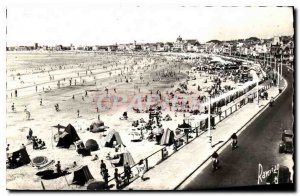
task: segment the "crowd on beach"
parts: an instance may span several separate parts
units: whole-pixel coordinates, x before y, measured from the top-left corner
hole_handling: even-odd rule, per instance
[[[134,85],[134,93],[143,94],[142,102],[147,103],[154,95],[158,97],[157,103],[153,103],[143,108],[138,108],[136,105],[123,113],[119,120],[128,120],[131,113],[146,113],[150,115],[148,121],[143,119],[134,119],[131,127],[144,127],[139,130],[142,140],[155,141],[155,143],[159,143],[161,137],[168,127],[164,127],[163,121],[171,121],[182,112],[183,116],[190,114],[208,114],[208,107],[199,107],[204,103],[208,101],[208,97],[214,98],[219,96],[234,89],[241,76],[241,70],[212,70],[204,68],[191,69],[194,62],[190,63],[178,60],[175,56],[173,60],[168,62],[169,66],[161,67],[159,65],[165,62],[157,57],[149,57],[137,58],[127,57],[121,59],[116,63],[112,62],[101,67],[101,73],[116,83],[108,85],[101,85],[105,82],[98,75],[98,65],[90,65],[86,67],[85,63],[79,63],[78,66],[65,66],[68,68],[82,68],[82,71],[76,72],[75,76],[61,78],[50,72],[57,70],[64,70],[66,67],[61,65],[48,71],[49,82],[56,82],[57,89],[74,86],[79,88],[87,86],[89,84],[94,84],[100,92],[107,95],[116,94],[122,90],[122,85]],[[125,163],[122,176],[119,168],[114,168],[114,178],[117,189],[126,186],[130,181],[134,177],[129,164]],[[34,135],[31,127],[27,136],[27,140],[32,144],[34,150],[43,150],[47,149],[46,142]],[[105,183],[105,188],[109,188],[109,169],[103,159],[96,154],[91,161],[97,161],[101,159],[99,171]],[[90,94],[91,90],[82,90],[81,93],[71,95],[68,100],[80,100],[88,103],[91,98]],[[144,174],[146,170],[144,160],[138,161],[139,174],[144,181]],[[42,86],[43,92],[55,90],[49,86],[45,88],[45,86],[36,84],[34,88],[36,93],[41,93],[40,89]],[[54,106],[54,112],[64,112],[63,103],[57,102]],[[55,163],[56,173],[64,175],[60,160]],[[152,85],[167,81],[168,88],[162,89],[157,89]],[[11,94],[11,98],[16,98],[20,97],[20,93],[17,88]],[[26,121],[32,119],[29,109],[25,106]],[[78,107],[74,116],[78,118],[82,118],[82,113]],[[221,107],[217,105],[211,109],[213,113],[219,111]],[[162,116],[162,112],[169,109],[172,115]],[[19,110],[13,102],[11,108],[12,113]],[[41,97],[39,105],[41,107],[46,105]],[[267,99],[268,95],[264,92],[260,95]],[[189,99],[181,99],[186,95],[193,97]],[[159,133],[154,133],[157,128],[163,130]],[[168,156],[168,151],[164,150],[164,155]],[[98,106],[95,113],[100,113]],[[173,130],[178,134],[181,130]],[[75,162],[72,164],[75,166],[79,163]],[[111,160],[110,155],[106,160]],[[114,152],[118,155],[118,149]],[[38,70],[43,72],[46,70]],[[143,130],[147,130],[146,134]],[[206,61],[201,62],[206,64]],[[173,99],[179,97],[180,99]],[[165,105],[160,103],[166,103]]]

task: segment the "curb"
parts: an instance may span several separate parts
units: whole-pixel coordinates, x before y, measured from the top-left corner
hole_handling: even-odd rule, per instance
[[[234,133],[238,134],[240,132],[249,125],[251,121],[258,117],[261,113],[267,109],[269,105],[269,103],[264,106],[250,119],[240,128]],[[211,155],[206,159],[194,170],[186,177],[185,176],[184,180],[179,183],[173,190],[178,190],[179,187],[188,179],[199,169],[211,158]],[[286,85],[285,86],[281,93],[277,94],[274,98],[274,101],[285,91],[288,86],[288,84],[285,78],[283,78],[284,81]],[[224,143],[215,150],[216,152],[218,151],[226,145],[231,140],[230,136]]]

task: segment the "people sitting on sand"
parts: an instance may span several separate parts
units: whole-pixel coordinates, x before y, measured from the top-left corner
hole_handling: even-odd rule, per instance
[[[99,159],[98,155],[96,154],[92,160],[90,161],[94,161]]]
[[[151,131],[148,136],[147,139],[149,141],[153,141],[154,139],[154,135],[152,131]]]
[[[106,157],[107,160],[111,160],[112,158],[109,152]]]
[[[128,118],[128,116],[126,110],[123,114],[124,119],[127,120]]]
[[[128,116],[126,110],[123,114],[123,117],[120,118],[120,120],[127,120],[128,118]]]
[[[33,147],[34,150],[41,150],[45,148],[46,146],[45,142],[40,139],[36,138],[37,137],[32,137]]]
[[[33,148],[34,150],[37,149],[38,143],[37,145],[37,141],[33,138]]]
[[[139,125],[139,121],[137,120],[135,121],[133,121],[132,126],[137,127]]]

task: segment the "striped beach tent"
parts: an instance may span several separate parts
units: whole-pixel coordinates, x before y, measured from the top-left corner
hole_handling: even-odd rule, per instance
[[[174,132],[168,128],[165,132],[164,130],[164,133],[160,141],[160,145],[169,145],[167,146],[174,144]]]

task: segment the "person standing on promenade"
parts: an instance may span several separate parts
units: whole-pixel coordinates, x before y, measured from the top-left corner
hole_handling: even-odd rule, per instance
[[[124,170],[125,178],[126,182],[125,180],[126,184],[129,184],[131,173],[131,169],[127,161],[124,166]]]
[[[114,177],[116,185],[117,190],[121,189],[120,188],[120,185],[121,181],[120,176],[118,172],[118,170],[119,169],[115,168]]]
[[[144,160],[140,160],[139,164],[138,162],[139,170],[139,175],[143,181],[145,181],[144,177],[145,169]]]
[[[104,171],[104,177],[103,175],[104,183],[106,185],[104,185],[107,190],[109,188],[108,183],[108,178],[109,176],[108,171],[106,168]]]

